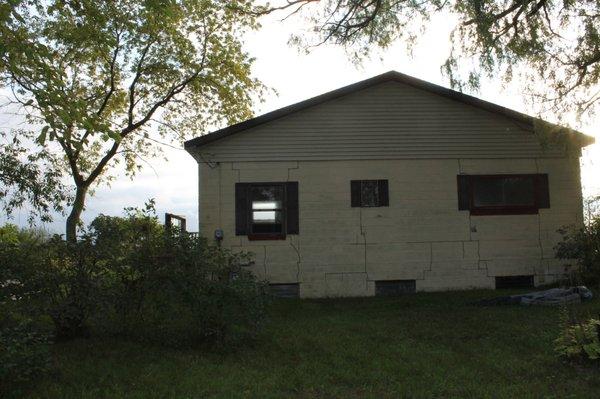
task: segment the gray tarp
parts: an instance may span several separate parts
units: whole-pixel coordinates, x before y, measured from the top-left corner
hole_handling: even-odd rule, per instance
[[[568,303],[578,303],[582,301],[591,299],[593,296],[592,292],[585,286],[577,286],[579,287],[559,288],[555,288],[523,294],[486,299],[477,302],[477,304],[484,305],[521,304],[522,305],[556,305]]]

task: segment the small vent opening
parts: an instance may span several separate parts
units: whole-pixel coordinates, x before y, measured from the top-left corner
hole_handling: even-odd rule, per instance
[[[299,283],[294,283],[292,284],[269,284],[271,294],[276,297],[283,298],[299,298]]]
[[[526,288],[534,288],[534,275],[519,275],[517,276],[497,276],[495,279],[495,283],[496,289]]]
[[[375,281],[375,295],[378,296],[399,296],[399,295],[415,293],[416,291],[416,280],[387,280],[385,281]]]

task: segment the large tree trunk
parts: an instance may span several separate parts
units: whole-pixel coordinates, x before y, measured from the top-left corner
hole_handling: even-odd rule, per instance
[[[69,242],[77,242],[77,226],[79,223],[80,219],[85,203],[85,199],[87,194],[88,186],[77,186],[76,191],[75,199],[70,213],[66,221],[66,240]]]

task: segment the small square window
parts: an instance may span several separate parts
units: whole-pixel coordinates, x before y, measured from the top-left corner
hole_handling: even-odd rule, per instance
[[[388,190],[388,180],[353,180],[351,183],[351,207],[380,207],[389,205]]]
[[[379,195],[378,180],[360,180],[361,186],[361,207],[374,207],[379,206]]]
[[[287,234],[299,234],[299,217],[298,182],[269,182],[265,183],[235,183],[235,234],[239,236],[244,235],[251,240],[278,240],[285,239]]]

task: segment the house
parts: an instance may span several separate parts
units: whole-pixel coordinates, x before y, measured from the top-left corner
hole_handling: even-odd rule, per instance
[[[552,283],[564,273],[562,263],[554,259],[553,247],[560,238],[557,229],[566,224],[582,224],[582,202],[579,159],[582,147],[592,143],[592,137],[396,72],[389,72],[185,142],[185,149],[198,161],[200,233],[206,236],[221,235],[223,247],[254,252],[256,261],[248,267],[260,278],[268,280],[279,295],[305,297],[382,295],[416,291],[481,288]]]

